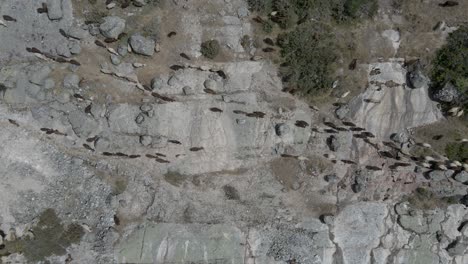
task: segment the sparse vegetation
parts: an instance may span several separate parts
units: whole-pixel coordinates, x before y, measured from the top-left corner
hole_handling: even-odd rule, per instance
[[[245,51],[250,51],[250,49],[252,45],[253,42],[250,36],[248,35],[244,35],[241,40],[240,42],[242,47],[243,47]]]
[[[458,142],[453,143],[450,143],[446,145],[445,150],[446,154],[449,159],[454,160],[463,161],[468,160],[468,142]]]
[[[338,46],[330,28],[336,24],[370,18],[376,14],[378,6],[377,0],[253,0],[247,0],[252,11],[256,12],[262,17],[256,20],[261,23],[261,27],[264,32],[271,33],[275,23],[281,28],[278,37],[278,43],[281,48],[282,61],[276,58],[272,59],[286,67],[281,67],[282,78],[289,91],[298,91],[303,94],[311,94],[318,91],[324,91],[331,87],[333,71],[333,64],[337,57]]]
[[[240,196],[237,190],[233,187],[229,185],[224,185],[223,188],[225,195],[228,200],[240,200]]]
[[[145,37],[148,37],[156,41],[159,41],[160,37],[160,22],[159,18],[155,17],[145,25],[144,26],[142,29],[143,29],[143,33]]]
[[[343,14],[347,17],[354,19],[362,19],[369,18],[373,17],[376,13],[378,8],[378,5],[377,0],[346,0],[344,3]]]
[[[176,187],[180,187],[186,179],[187,177],[177,172],[172,171],[168,171],[164,176],[165,181]]]
[[[437,208],[443,208],[451,204],[458,203],[460,200],[455,197],[439,197],[435,196],[433,192],[425,188],[418,187],[412,195],[407,198],[408,201],[412,208],[424,210],[431,210]]]
[[[113,189],[113,193],[116,195],[123,193],[126,190],[127,186],[127,180],[123,179],[117,179],[115,182],[114,188]]]
[[[268,34],[272,32],[273,30],[274,25],[273,22],[269,21],[270,20],[266,20],[262,22],[262,30],[266,33]]]
[[[202,55],[206,57],[206,58],[213,59],[219,54],[220,50],[220,45],[218,41],[216,40],[208,40],[210,41],[206,41],[201,44],[201,51]]]
[[[447,43],[443,47],[437,51],[436,57],[433,61],[433,67],[431,75],[432,89],[435,90],[442,88],[446,82],[452,82],[465,97],[468,97],[468,56],[465,54],[468,54],[468,25],[464,25],[455,31],[451,33],[447,39]],[[468,102],[465,100],[464,105],[466,109],[468,106]]]
[[[338,22],[371,18],[376,14],[378,8],[378,4],[377,0],[247,0],[252,11],[255,11],[262,15],[267,15],[283,29],[289,28],[300,22],[305,22],[309,17],[318,20],[331,18]],[[271,15],[272,11],[277,13],[275,15]]]
[[[92,24],[96,23],[98,24],[102,22],[104,17],[108,16],[108,14],[107,10],[105,11],[101,11],[97,9],[93,9],[88,12],[84,14],[86,24]]]
[[[83,228],[77,224],[71,224],[65,229],[60,220],[53,209],[46,209],[40,216],[37,225],[33,227],[32,232],[34,235],[34,239],[22,238],[12,241],[6,241],[4,249],[0,250],[0,255],[7,255],[15,253],[23,253],[30,263],[35,263],[43,260],[47,257],[53,255],[63,255],[67,252],[64,250],[73,243],[79,242],[84,233]]]

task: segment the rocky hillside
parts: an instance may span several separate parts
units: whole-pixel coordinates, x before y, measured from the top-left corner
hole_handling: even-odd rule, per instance
[[[431,61],[449,35],[467,21],[468,1],[374,1],[374,14],[360,18],[363,9],[350,13],[356,1],[345,1],[343,14],[354,17],[346,23],[326,20],[333,46],[334,60],[315,54],[299,68],[288,57],[286,44],[275,41],[296,28],[284,28],[276,6],[266,14],[252,4],[257,1],[232,0],[187,1],[181,0],[7,0],[0,2],[0,240],[0,263],[121,263],[350,264],[378,263],[407,264],[468,264],[468,158],[467,121],[463,108],[463,77],[432,92]],[[329,86],[305,94],[299,91],[311,75],[318,77],[310,83]],[[324,22],[324,17],[312,13],[295,19],[293,24]],[[286,81],[283,60],[294,83]],[[314,57],[331,64],[317,66]],[[300,52],[293,58],[302,64]]]

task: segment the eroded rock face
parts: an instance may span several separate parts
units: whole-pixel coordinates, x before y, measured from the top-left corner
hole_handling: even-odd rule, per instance
[[[406,82],[406,71],[402,66],[402,62],[395,61],[393,62],[377,63],[369,65],[369,79],[370,87],[362,94],[352,100],[349,106],[351,110],[350,115],[361,125],[370,131],[375,132],[377,137],[387,138],[396,131],[404,131],[408,128],[415,127],[434,122],[441,119],[442,115],[437,108],[435,103],[431,101],[428,95],[428,87],[412,90],[405,88]],[[364,111],[367,114],[363,115]]]
[[[334,240],[337,244],[340,250],[343,263],[370,263],[370,252],[379,245],[381,236],[385,234],[385,219],[388,214],[388,210],[386,204],[372,203],[356,203],[346,208],[335,217],[335,227],[333,231],[335,238]]]
[[[369,88],[349,102],[340,99],[338,109],[329,105],[320,111],[298,97],[283,92],[276,66],[266,59],[260,59],[252,44],[247,54],[239,40],[252,33],[248,5],[243,1],[173,1],[155,9],[153,2],[135,1],[130,8],[110,6],[103,23],[93,22],[82,15],[104,15],[99,13],[81,13],[67,0],[46,1],[48,14],[38,12],[40,2],[15,0],[0,2],[2,14],[10,14],[19,21],[0,27],[0,198],[0,262],[11,263],[252,263],[262,264],[297,263],[317,264],[358,263],[465,263],[468,222],[465,171],[438,170],[433,174],[404,155],[398,160],[383,155],[397,155],[399,148],[412,140],[407,128],[436,121],[441,115],[427,97],[427,88],[416,71],[409,80],[416,90],[405,89],[406,71],[398,60],[369,64]],[[28,231],[39,227],[37,219],[53,207],[61,223],[54,227],[76,244],[64,243],[58,254],[36,246],[33,250],[18,250],[29,240],[50,242],[54,234]],[[421,182],[462,203],[434,209],[420,209],[409,203],[400,203],[403,194],[410,195]],[[217,61],[206,60],[198,54],[203,38],[218,39],[226,56]],[[177,34],[170,37],[159,36],[157,48],[147,20],[157,17],[164,21],[170,17],[165,26]],[[397,50],[403,35],[393,29],[383,34]],[[122,33],[130,34],[130,39],[114,40]],[[383,144],[392,133],[394,142]],[[180,62],[182,52],[190,57]],[[420,172],[413,173],[417,164]]]

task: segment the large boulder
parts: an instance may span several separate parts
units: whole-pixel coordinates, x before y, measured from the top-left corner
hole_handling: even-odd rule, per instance
[[[428,173],[427,175],[429,179],[436,181],[440,181],[445,180],[452,175],[454,171],[452,170],[442,171],[444,170],[433,170],[429,172]]]
[[[338,151],[341,145],[337,137],[333,135],[329,137],[326,142],[328,146],[331,151]]]
[[[133,51],[138,54],[147,56],[151,56],[154,54],[155,42],[154,40],[150,39],[144,37],[139,34],[133,34],[129,39],[129,43]]]
[[[433,93],[433,99],[440,102],[449,103],[456,102],[459,98],[460,97],[460,93],[456,87],[450,82],[447,82],[444,86],[444,87],[438,90]]]
[[[100,24],[99,28],[102,35],[107,38],[118,38],[119,35],[124,31],[125,27],[125,20],[121,18],[114,16],[110,16],[103,18],[104,22]]]
[[[428,84],[428,79],[422,72],[422,68],[421,64],[419,60],[415,62],[409,65],[408,65],[407,69],[408,71],[406,76],[407,80],[407,83],[410,88],[417,89],[422,87]]]

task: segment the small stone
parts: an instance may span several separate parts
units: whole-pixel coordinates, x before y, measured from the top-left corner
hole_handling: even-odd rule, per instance
[[[111,141],[107,138],[103,137],[99,137],[94,144],[96,150],[101,151],[105,151],[110,149],[111,145]]]
[[[242,125],[246,123],[246,120],[244,119],[236,119],[236,123],[240,125]]]
[[[28,73],[29,77],[29,81],[34,84],[41,85],[43,85],[45,80],[51,72],[52,71],[50,67],[46,66],[33,70],[32,71]]]
[[[395,133],[390,136],[390,139],[395,142],[401,144],[407,143],[409,141],[409,137],[407,133],[403,132],[397,132],[399,133]]]
[[[185,86],[182,88],[184,95],[193,95],[194,93],[193,89],[189,86]]]
[[[215,81],[211,79],[208,79],[204,81],[204,87],[208,89],[216,91],[217,89],[217,85],[216,81]]]
[[[422,168],[419,166],[415,166],[414,171],[416,173],[422,173]]]
[[[170,86],[174,86],[177,85],[177,84],[179,81],[177,77],[178,76],[173,75],[175,76],[171,76],[168,81],[168,85]]]
[[[362,191],[363,189],[363,188],[362,184],[354,183],[351,187],[351,188],[354,193],[358,193]]]
[[[134,52],[138,54],[147,56],[151,56],[154,54],[155,42],[154,40],[147,38],[144,37],[139,34],[133,34],[129,39],[129,43],[133,51]]]
[[[144,136],[140,136],[140,143],[144,146],[148,146],[152,144],[152,138],[151,136],[143,135]]]
[[[290,132],[290,128],[287,124],[283,123],[279,123],[281,124],[276,124],[275,129],[275,131],[278,136],[283,136],[289,133]]]
[[[301,186],[301,184],[297,181],[296,181],[292,184],[291,188],[294,190],[298,190]]]
[[[69,48],[66,42],[60,42],[56,47],[56,51],[57,55],[62,56],[67,58],[71,57],[71,53]]]
[[[143,67],[146,65],[141,63],[136,62],[132,64],[134,66],[132,67],[139,68]]]
[[[27,87],[27,88],[26,92],[30,95],[38,99],[40,98],[37,98],[37,94],[40,92],[41,88],[39,85],[31,84]]]
[[[249,16],[249,11],[247,7],[240,7],[237,11],[238,16],[239,18],[243,18]]]
[[[116,55],[115,54],[111,54],[110,57],[111,63],[114,65],[119,65],[121,62],[120,58]]]
[[[167,146],[167,141],[164,137],[157,135],[159,136],[153,136],[153,139],[151,145],[152,148],[159,148]]]
[[[65,90],[64,92],[63,89],[61,93],[60,91],[60,93],[57,97],[57,101],[58,101],[63,104],[68,103],[70,100],[71,95],[69,91]]]
[[[144,112],[148,112],[152,110],[153,108],[151,104],[144,104],[140,106],[140,110]]]
[[[331,183],[336,183],[339,179],[336,174],[328,174],[330,175],[325,175],[324,178],[325,181]]]
[[[109,16],[103,18],[103,23],[100,24],[99,28],[102,35],[107,38],[112,38],[117,39],[120,34],[124,31],[125,27],[125,20],[119,17],[115,16]]]
[[[112,9],[117,5],[115,4],[117,3],[113,2],[109,4],[105,7],[108,9]]]
[[[147,4],[145,0],[133,0],[133,5],[137,7],[142,7],[146,5]]]
[[[252,57],[251,60],[254,61],[259,61],[265,59],[263,57],[259,55],[256,55]]]
[[[85,30],[81,28],[76,26],[73,26],[68,29],[67,34],[69,37],[80,40],[81,39],[85,38],[87,34]]]
[[[344,119],[349,112],[350,110],[348,106],[346,105],[342,105],[336,109],[335,112],[336,117],[341,120],[342,119]]]
[[[71,54],[77,55],[81,53],[81,49],[80,44],[76,41],[71,41],[70,43],[69,41],[68,47]]]
[[[333,135],[328,138],[326,143],[331,151],[338,151],[341,145],[339,141],[338,142],[338,138]]]
[[[117,53],[122,56],[123,56],[127,55],[128,51],[128,46],[125,44],[121,43],[121,45],[120,43],[117,49]]]
[[[154,49],[156,53],[159,53],[161,49],[160,44],[161,43],[157,43],[156,42],[155,47]]]
[[[80,80],[79,76],[75,74],[70,74],[72,73],[68,74],[64,77],[64,79],[63,84],[64,88],[71,89],[75,88],[79,88],[79,84]]]
[[[468,238],[468,225],[466,222],[461,229],[460,232],[465,238]]]
[[[99,26],[95,24],[91,24],[88,26],[88,30],[90,34],[90,35],[95,36],[97,36],[100,32]]]
[[[144,113],[149,117],[150,117],[150,118],[154,116],[154,112],[156,112],[154,110],[150,110],[150,111]]]
[[[159,77],[154,77],[151,81],[151,88],[154,90],[158,90],[163,88],[165,84],[163,79]]]
[[[451,177],[454,172],[453,170],[445,170],[447,171],[439,170],[431,170],[427,175],[429,179],[436,181],[441,181],[446,179],[449,177]]]
[[[335,217],[334,216],[329,214],[324,214],[326,215],[321,215],[319,218],[321,222],[327,225],[332,225],[334,223],[335,219]]]
[[[47,0],[46,5],[47,3],[47,14],[50,20],[58,20],[62,18],[63,17],[62,6],[62,0]]]
[[[428,228],[427,221],[422,214],[418,213],[417,213],[412,216],[410,215],[400,215],[398,218],[398,223],[404,228],[408,230],[410,230],[416,233],[424,233],[428,231]]]
[[[462,172],[457,173],[454,177],[455,180],[462,183],[467,183],[468,181],[468,172],[464,171],[460,171]]]
[[[145,118],[143,114],[141,113],[136,117],[135,122],[138,124],[144,123],[143,122]]]

